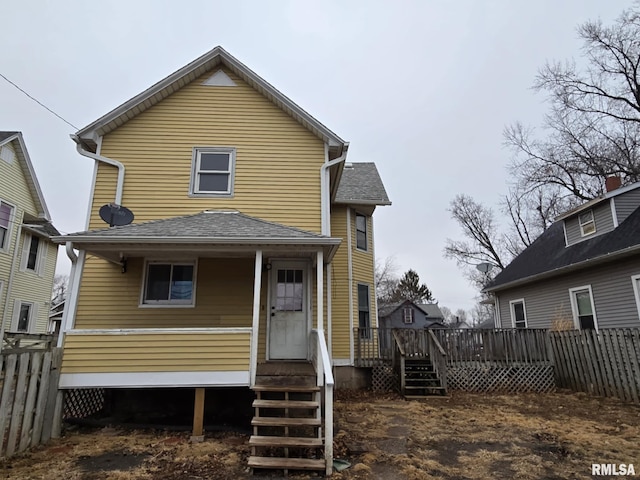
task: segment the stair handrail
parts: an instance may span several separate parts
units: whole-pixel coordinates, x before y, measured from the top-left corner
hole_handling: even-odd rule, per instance
[[[325,472],[327,476],[331,475],[333,468],[333,401],[334,377],[332,372],[331,361],[329,355],[324,333],[323,329],[313,329],[311,333],[315,334],[317,340],[316,345],[317,386],[324,386],[324,404],[325,408],[324,423],[324,436]]]
[[[405,395],[406,376],[405,375],[405,365],[406,353],[403,340],[401,340],[400,335],[398,330],[394,329],[392,333],[394,340],[395,346],[393,351],[393,355],[394,359],[393,362],[394,368],[398,368],[397,374],[398,374],[400,381],[400,391],[402,395]],[[396,350],[400,354],[399,365],[396,364],[395,355]]]
[[[445,393],[447,389],[447,374],[446,353],[438,339],[431,329],[427,329],[429,341],[428,344],[433,366],[436,373],[440,379],[441,384]]]
[[[392,333],[397,347],[402,357],[406,356],[406,355],[403,342],[399,337],[398,330],[393,329]]]

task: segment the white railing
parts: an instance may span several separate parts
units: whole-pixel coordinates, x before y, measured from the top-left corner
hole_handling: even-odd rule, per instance
[[[331,363],[325,338],[323,331],[314,329],[311,335],[312,361],[316,369],[317,375],[317,386],[324,387],[324,445],[326,469],[326,476],[331,475],[333,468],[333,399],[334,379],[332,371]]]

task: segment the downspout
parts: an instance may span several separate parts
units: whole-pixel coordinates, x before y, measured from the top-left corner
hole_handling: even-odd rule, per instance
[[[114,204],[121,205],[125,172],[125,167],[121,162],[89,151],[83,148],[82,140],[76,135],[71,135],[72,140],[76,143],[76,150],[81,155],[118,168],[118,174]]]
[[[4,344],[4,334],[6,330],[10,299],[15,272],[18,259],[18,252],[20,248],[20,244],[22,227],[22,223],[18,225],[15,240],[14,251],[9,278],[7,283],[7,287],[5,295],[5,305],[2,319],[2,323],[0,326],[0,351],[2,351]]]
[[[72,264],[70,273],[69,282],[67,289],[68,294],[65,300],[65,306],[59,332],[57,343],[58,348],[62,347],[65,335],[68,328],[68,322],[69,312],[71,309],[71,302],[76,300],[71,298],[74,291],[74,286],[77,280],[77,262],[78,258],[73,249],[73,243],[68,241],[65,245],[65,251]]]

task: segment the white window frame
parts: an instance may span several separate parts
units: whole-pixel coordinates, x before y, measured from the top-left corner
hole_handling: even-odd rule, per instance
[[[43,276],[46,264],[47,246],[45,239],[36,235],[27,233],[24,237],[22,250],[22,254],[20,266],[20,271],[25,272],[31,272],[36,274],[41,277]],[[33,237],[39,238],[35,267],[34,269],[28,268],[28,264],[31,242]]]
[[[196,304],[197,270],[197,260],[174,260],[152,259],[145,259],[139,303],[139,308],[194,308]],[[172,266],[179,265],[189,265],[193,266],[193,278],[192,297],[189,301],[173,300],[157,300],[145,301],[145,296],[147,285],[148,267],[153,264],[168,264]]]
[[[9,218],[8,227],[6,235],[6,245],[2,246],[0,244],[0,253],[8,253],[10,249],[11,244],[11,240],[13,229],[13,223],[15,222],[16,210],[16,206],[7,201],[0,198],[0,203],[3,203],[11,207],[11,212]]]
[[[595,217],[592,209],[582,212],[578,214],[578,222],[580,226],[581,236],[583,237],[593,235],[596,231]],[[591,218],[589,221],[583,222],[581,217],[590,213]],[[585,227],[589,226],[590,224],[594,230],[585,232]]]
[[[371,330],[372,326],[371,305],[371,288],[369,284],[359,282],[357,285],[357,294],[356,296],[358,317],[358,327],[363,328],[360,324],[360,287],[363,286],[367,288],[367,300],[369,317],[368,318],[368,324],[366,332],[360,331],[360,339],[368,341],[372,340]]]
[[[640,274],[638,274],[631,277],[633,289],[637,307],[639,317],[640,319]]]
[[[189,193],[190,196],[203,197],[232,197],[234,193],[236,150],[234,147],[194,147],[192,157],[192,168]],[[214,172],[228,174],[229,178],[227,190],[218,192],[210,191],[200,191],[198,187],[199,183],[200,167],[200,158],[202,153],[225,153],[229,155],[229,166],[227,171],[216,171]]]
[[[12,317],[11,331],[17,333],[30,333],[34,332],[37,321],[37,306],[35,302],[30,301],[18,300],[14,300],[14,309]],[[23,305],[29,305],[29,314],[28,323],[26,331],[18,331],[19,316]]]
[[[16,156],[14,150],[7,144],[1,146],[0,149],[0,158],[8,164],[11,165],[14,161]]]
[[[414,312],[413,308],[409,307],[404,307],[403,310],[403,320],[404,324],[413,324],[414,322]]]
[[[597,332],[599,328],[597,318],[595,304],[591,284],[582,286],[569,288],[570,300],[574,325],[577,330],[581,330],[578,313],[578,308],[576,298],[576,293],[581,291],[588,290],[590,298],[593,315],[594,323],[594,328]]]
[[[527,316],[525,298],[520,298],[509,301],[512,328],[516,329],[517,328],[528,328],[528,321]],[[515,305],[521,303],[523,307],[524,319],[525,324],[524,327],[517,327],[516,324]]]
[[[356,211],[355,214],[355,238],[356,250],[364,252],[368,252],[369,238],[368,220],[368,216],[364,214],[360,213]],[[361,248],[358,244],[358,217],[363,217],[364,219],[365,231],[364,229],[365,239],[365,247]]]

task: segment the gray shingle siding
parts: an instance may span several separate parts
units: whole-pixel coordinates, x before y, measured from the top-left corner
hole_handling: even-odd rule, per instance
[[[640,274],[640,256],[636,256],[624,260],[595,268],[584,270],[520,287],[504,290],[498,294],[502,327],[511,328],[511,319],[509,301],[524,298],[529,328],[550,328],[554,319],[564,317],[572,320],[572,315],[569,288],[591,285],[599,328],[640,328],[640,319],[634,293],[631,277]]]
[[[640,206],[640,189],[636,189],[613,198],[618,222],[618,224],[622,223],[634,210]]]
[[[565,224],[566,236],[568,245],[572,245],[588,238],[591,238],[598,235],[610,232],[614,229],[614,225],[610,201],[605,201],[593,208],[594,220],[596,228],[596,234],[582,237],[579,221],[579,215],[576,215],[565,220]],[[579,213],[585,213],[587,210]]]

